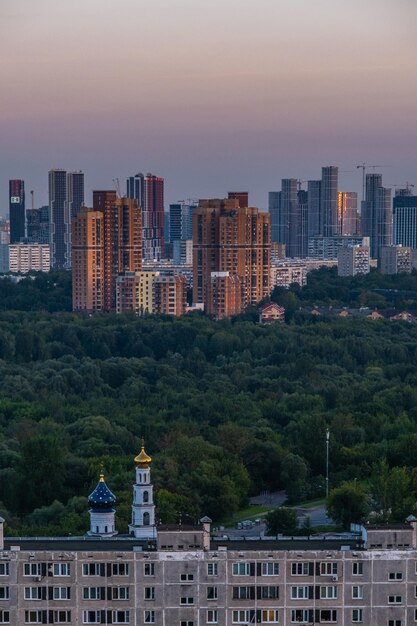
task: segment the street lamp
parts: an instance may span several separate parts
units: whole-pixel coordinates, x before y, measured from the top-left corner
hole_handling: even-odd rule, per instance
[[[326,499],[328,498],[329,494],[329,435],[330,437],[329,429],[327,429],[326,432]]]

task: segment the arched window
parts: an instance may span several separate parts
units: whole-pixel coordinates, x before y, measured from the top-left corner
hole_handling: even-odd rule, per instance
[[[148,491],[144,491],[143,494],[143,501],[144,503],[148,503],[149,501],[149,493]]]
[[[106,525],[104,531],[106,533],[108,532],[108,528]]]
[[[150,517],[149,512],[145,512],[143,515],[143,525],[146,526],[150,525]]]

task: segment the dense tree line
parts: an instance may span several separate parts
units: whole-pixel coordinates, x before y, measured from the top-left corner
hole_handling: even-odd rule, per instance
[[[249,495],[265,490],[286,489],[292,501],[324,495],[325,433],[330,428],[330,481],[333,488],[345,481],[370,481],[376,463],[383,459],[389,472],[401,470],[407,477],[409,505],[417,496],[417,483],[413,471],[417,441],[417,326],[403,322],[338,319],[264,327],[244,319],[214,321],[199,315],[176,319],[106,315],[89,318],[69,313],[23,312],[0,312],[0,514],[7,519],[12,532],[84,532],[87,523],[86,497],[95,484],[103,461],[109,485],[119,496],[118,515],[120,530],[125,531],[130,512],[133,462],[142,435],[154,460],[153,471],[161,520],[177,521],[180,515],[193,520],[205,513],[217,520],[227,517],[247,502]],[[396,517],[405,512],[398,503]]]

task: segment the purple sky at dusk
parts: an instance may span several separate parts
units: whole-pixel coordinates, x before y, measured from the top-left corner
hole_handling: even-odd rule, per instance
[[[165,176],[166,205],[179,199],[224,196],[228,190],[249,190],[252,205],[266,208],[268,191],[280,189],[280,178],[294,177],[302,180],[320,178],[322,165],[340,165],[340,190],[361,190],[361,171],[355,168],[361,162],[388,166],[380,169],[385,186],[415,183],[417,192],[417,82],[415,78],[417,59],[417,0],[153,0],[0,0],[0,215],[7,212],[8,178],[25,178],[28,205],[30,188],[35,190],[36,205],[47,203],[47,171],[53,167],[85,171],[87,205],[91,203],[92,188],[113,188],[112,179],[119,177],[123,191],[126,177],[140,171]]]

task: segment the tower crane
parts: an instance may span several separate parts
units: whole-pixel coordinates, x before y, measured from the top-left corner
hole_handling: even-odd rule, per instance
[[[358,169],[362,169],[362,202],[366,201],[365,200],[365,175],[366,169],[374,168],[374,171],[376,167],[380,168],[391,167],[387,165],[369,165],[364,162],[364,163],[360,164],[355,167]]]
[[[120,183],[119,178],[114,178],[113,180],[112,178],[116,193],[118,198],[121,198]]]

